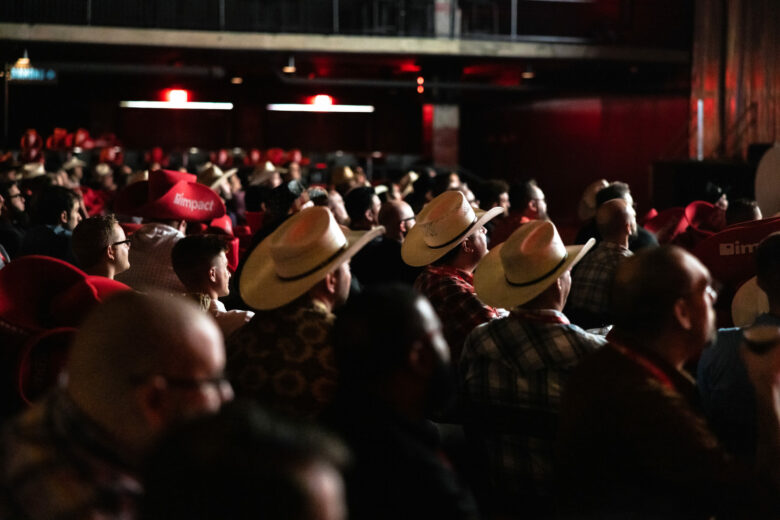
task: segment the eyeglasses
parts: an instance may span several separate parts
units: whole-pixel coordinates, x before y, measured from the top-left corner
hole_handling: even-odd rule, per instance
[[[154,377],[162,378],[166,383],[168,387],[193,390],[197,390],[206,387],[212,387],[221,392],[230,388],[230,383],[226,375],[222,374],[210,377],[198,378],[187,378],[172,376],[168,376],[160,374],[152,374],[145,376],[130,376],[130,382],[137,385],[144,383]]]
[[[22,198],[25,196],[21,193],[16,193],[18,194],[8,195],[6,198],[10,200],[11,199],[18,198]]]
[[[114,246],[118,246],[123,244],[127,244],[129,248],[133,239],[126,239],[126,240],[115,242],[109,245]]]
[[[712,304],[715,304],[717,302],[718,296],[722,287],[721,284],[714,280],[709,282],[708,282],[704,289],[704,293],[711,299]],[[680,297],[686,297],[691,295],[697,292],[697,288],[693,290],[681,295]]]

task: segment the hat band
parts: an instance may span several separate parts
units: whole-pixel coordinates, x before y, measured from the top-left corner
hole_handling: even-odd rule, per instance
[[[504,277],[507,283],[512,286],[517,287],[523,287],[532,285],[540,282],[552,274],[564,264],[568,257],[568,251],[557,265],[547,272],[539,277],[530,281],[521,283],[516,283],[509,280],[505,273]]]
[[[276,274],[277,278],[283,281],[296,281],[304,278],[312,274],[322,268],[326,266],[342,253],[348,249],[349,243],[345,241],[345,244],[335,252],[335,253],[319,264],[305,272],[294,276],[283,276]]]
[[[472,222],[460,233],[452,239],[442,244],[434,246],[427,246],[432,249],[437,249],[445,247],[450,245],[464,236],[479,219],[475,216]]]

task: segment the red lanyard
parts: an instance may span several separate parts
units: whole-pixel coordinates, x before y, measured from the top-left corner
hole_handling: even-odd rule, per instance
[[[648,358],[633,350],[628,348],[621,344],[614,341],[614,339],[610,339],[609,345],[625,356],[633,361],[648,372],[652,376],[659,381],[666,387],[673,390],[677,390],[672,381],[666,373]]]

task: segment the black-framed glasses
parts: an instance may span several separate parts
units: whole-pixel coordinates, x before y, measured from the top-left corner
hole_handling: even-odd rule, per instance
[[[115,242],[109,245],[114,246],[118,246],[123,244],[127,244],[129,246],[131,245],[132,239],[129,239],[129,238],[122,241]]]
[[[161,374],[151,374],[146,376],[130,376],[130,382],[137,385],[145,382],[154,377],[158,377],[164,380],[169,388],[170,387],[195,390],[210,386],[220,391],[231,386],[226,374],[220,374],[211,377],[195,378],[189,378],[172,376],[168,376]]]
[[[21,193],[16,193],[18,194],[8,195],[6,198],[10,200],[16,198],[22,198],[25,196]]]

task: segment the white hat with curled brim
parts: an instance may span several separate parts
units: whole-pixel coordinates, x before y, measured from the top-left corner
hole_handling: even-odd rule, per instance
[[[555,226],[549,221],[535,220],[521,226],[504,242],[495,247],[481,260],[476,269],[474,277],[475,291],[480,300],[488,305],[509,309],[528,302],[540,294],[568,270],[578,263],[596,242],[592,238],[584,245],[564,246]]]
[[[274,309],[291,302],[305,293],[341,264],[347,261],[371,240],[385,231],[381,225],[369,231],[349,231],[346,235],[329,210],[325,207],[315,206],[303,210],[289,218],[259,244],[247,259],[242,271],[239,287],[241,296],[248,305],[258,310]]]
[[[504,212],[504,208],[496,207],[484,212],[480,210],[475,211],[461,192],[453,190],[442,193],[429,202],[415,218],[417,223],[409,231],[402,245],[401,254],[405,263],[416,267],[428,265],[437,260],[456,247],[475,232],[481,229],[484,224]]]

